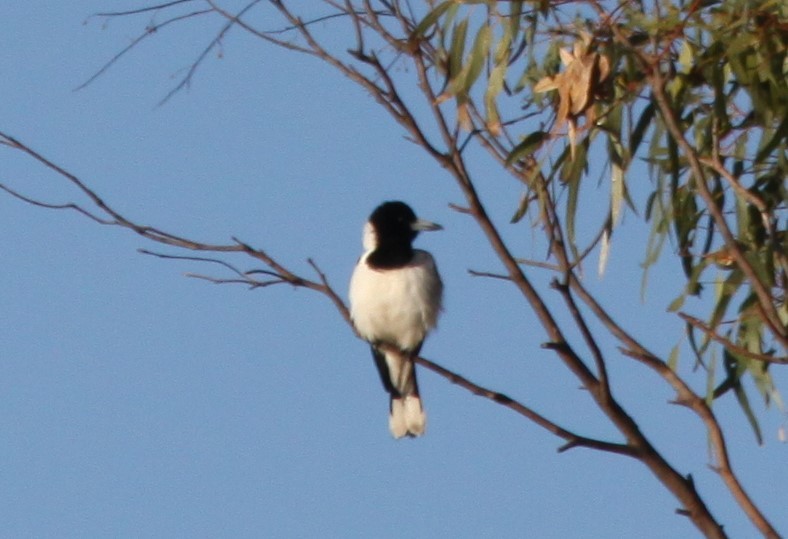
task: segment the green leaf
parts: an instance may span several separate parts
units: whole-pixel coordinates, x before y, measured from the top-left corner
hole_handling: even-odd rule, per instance
[[[739,288],[744,280],[744,274],[740,269],[734,269],[723,282],[718,276],[715,283],[716,287],[715,302],[708,324],[712,330],[716,329],[722,319],[733,296]],[[701,348],[702,351],[707,347],[711,338],[707,335],[704,339],[704,343]]]
[[[710,408],[713,404],[714,397],[715,391],[715,373],[716,369],[717,359],[716,352],[715,354],[713,349],[711,359],[708,366],[707,378],[706,397],[705,396],[706,403]]]
[[[618,222],[621,211],[621,207],[625,192],[624,175],[624,171],[622,167],[614,162],[611,165],[611,213],[612,225],[615,226]]]
[[[501,123],[496,101],[504,86],[504,78],[508,67],[505,54],[504,59],[500,63],[496,63],[489,76],[487,88],[485,92],[484,101],[487,127],[494,136],[500,135]],[[508,44],[506,49],[508,52]],[[502,40],[502,43],[507,40]]]
[[[668,366],[671,370],[676,371],[679,355],[680,345],[676,344],[672,349],[669,355],[667,363]]]
[[[492,29],[489,24],[484,24],[477,33],[467,60],[463,65],[463,54],[468,24],[467,17],[456,26],[453,35],[449,61],[451,79],[447,88],[437,99],[441,102],[452,96],[467,95],[470,89],[480,74],[486,62],[491,43]]]
[[[581,178],[587,164],[587,153],[589,142],[587,137],[577,146],[574,159],[570,160],[565,160],[561,170],[561,178],[567,186],[568,191],[568,195],[566,211],[566,227],[568,244],[574,256],[578,256],[575,238],[575,228]],[[570,153],[568,145],[564,153]]]
[[[453,0],[449,0],[437,5],[430,13],[428,13],[425,17],[417,26],[411,34],[412,37],[420,37],[425,33],[427,29],[434,25],[449,8],[457,4]]]
[[[523,4],[523,0],[514,0],[510,2],[509,22],[508,31],[510,38],[510,42],[516,41],[521,27],[521,21]]]
[[[694,61],[696,57],[696,52],[693,46],[687,39],[682,42],[678,60],[681,67],[681,71],[686,74],[690,72],[694,64]]]
[[[788,117],[785,117],[778,128],[774,130],[773,134],[769,135],[771,130],[765,130],[761,142],[761,146],[755,158],[755,163],[762,163],[780,144],[785,142],[788,137]]]
[[[508,64],[510,48],[512,41],[512,33],[513,35],[512,25],[503,25],[503,34],[495,48],[493,56],[493,61],[496,66],[504,65]]]
[[[667,308],[668,312],[677,312],[683,305],[687,297],[685,292],[681,294],[671,302]]]
[[[741,384],[734,385],[734,391],[741,408],[748,420],[753,430],[758,444],[762,446],[763,442],[762,433],[757,419],[751,408],[746,392]]]
[[[754,414],[744,387],[741,382],[741,369],[737,368],[733,385],[734,392],[741,408],[752,428],[758,444],[762,445],[763,441],[762,434],[758,421]],[[723,350],[726,364],[740,365],[740,361],[727,350]]]
[[[696,360],[696,367],[704,364],[702,356],[702,352],[699,347],[695,338],[695,331],[693,327],[688,321],[685,326],[685,331],[688,338],[688,342]]]
[[[629,151],[631,156],[635,156],[638,149],[648,128],[653,120],[656,108],[652,100],[644,109],[630,137]]]
[[[576,216],[579,190],[579,179],[568,183],[568,196],[566,212],[566,224],[567,238],[574,254],[575,249],[575,220]]]
[[[608,220],[601,237],[599,256],[597,272],[600,278],[604,275],[609,255],[610,247],[610,240],[612,233],[612,218]]]
[[[589,142],[588,137],[576,146],[574,159],[567,159],[565,155],[560,177],[564,183],[578,183],[587,165],[587,153]],[[571,154],[569,146],[568,145],[564,151],[565,154]]]
[[[452,78],[459,76],[462,70],[465,45],[469,20],[466,18],[459,22],[454,28],[452,34],[452,40],[449,55],[449,73]]]
[[[650,221],[651,219],[655,201],[658,195],[658,191],[653,191],[647,199],[644,215],[645,221]]]
[[[537,151],[549,136],[548,132],[540,131],[535,131],[526,136],[512,151],[506,159],[506,165],[509,166],[521,159],[533,154]]]
[[[518,205],[518,207],[515,213],[511,218],[510,223],[514,224],[518,222],[526,215],[530,201],[529,191],[525,191],[521,196]]]
[[[492,27],[488,24],[484,24],[480,29],[477,34],[470,54],[470,58],[466,67],[467,73],[463,82],[462,91],[467,92],[474,83],[480,74],[484,65],[491,45]]]

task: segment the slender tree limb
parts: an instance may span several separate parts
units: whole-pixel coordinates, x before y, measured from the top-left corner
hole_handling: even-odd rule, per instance
[[[761,197],[747,189],[742,185],[738,178],[733,175],[729,170],[725,168],[718,155],[715,155],[711,158],[703,157],[699,157],[700,162],[711,169],[721,177],[725,179],[735,192],[737,196],[742,198],[748,202],[757,209],[761,217],[763,227],[768,233],[769,239],[777,245],[778,243],[778,236],[775,224],[777,220]],[[788,274],[788,255],[781,249],[775,249],[775,255],[778,260],[779,265],[784,273]]]
[[[241,252],[266,263],[272,270],[257,269],[245,271],[224,260],[212,257],[171,254],[139,249],[140,253],[163,259],[188,261],[215,264],[225,268],[237,276],[236,278],[222,278],[188,272],[187,276],[218,284],[244,284],[253,289],[278,284],[289,284],[310,289],[322,294],[332,301],[340,314],[352,329],[352,323],[347,306],[331,286],[325,274],[311,258],[307,261],[319,277],[317,283],[293,273],[263,251],[252,247],[233,237],[238,248],[228,252]],[[575,447],[584,447],[634,457],[638,456],[637,449],[626,444],[612,443],[581,436],[561,427],[519,402],[501,393],[486,388],[426,358],[417,358],[420,364],[457,385],[477,395],[484,397],[512,410],[566,441],[558,450],[562,452]],[[102,222],[89,212],[74,204],[54,205],[41,203],[29,197],[18,195],[19,199],[32,205],[52,209],[71,209],[103,224],[120,225],[133,231],[153,229],[136,225],[125,218],[119,217],[122,222],[114,221]],[[40,155],[28,149],[25,153],[35,156],[37,160],[48,163],[60,174],[83,188],[95,202],[101,200],[101,209],[111,215],[120,216],[111,207],[73,175],[43,159]],[[229,251],[191,240],[183,239],[176,247],[225,253]],[[25,152],[25,146],[8,135],[3,135],[8,141],[14,141],[13,148]],[[269,276],[269,280],[260,280],[253,276],[258,274]],[[158,241],[156,236],[141,234],[147,239]],[[176,237],[163,232],[157,232],[166,237]]]
[[[549,270],[555,272],[561,272],[561,268],[555,264],[528,259],[522,258],[516,258],[517,263],[526,266]]]
[[[117,53],[90,77],[84,82],[74,89],[76,91],[83,89],[96,80],[105,73],[124,56],[144,40],[154,35],[158,32],[171,24],[209,13],[212,10],[200,10],[176,16],[159,23],[150,25],[143,32]],[[149,10],[145,10],[136,10],[132,12],[104,13],[96,14],[103,16],[120,16]],[[168,5],[173,5],[181,2],[173,2]],[[193,0],[180,0],[188,2]]]
[[[724,240],[726,246],[736,263],[747,277],[748,281],[756,295],[759,304],[766,315],[764,320],[784,347],[788,347],[788,336],[777,312],[771,295],[744,254],[728,224],[722,211],[715,202],[706,182],[706,178],[697,152],[685,137],[665,92],[665,81],[658,68],[652,68],[652,75],[653,81],[651,85],[653,94],[660,108],[660,112],[671,135],[685,154],[688,159],[698,191]]]
[[[624,345],[621,349],[622,353],[637,360],[656,372],[672,386],[677,394],[676,402],[692,410],[701,420],[706,427],[710,443],[714,450],[723,481],[737,502],[756,525],[768,537],[780,537],[767,532],[770,524],[744,488],[733,470],[722,429],[713,412],[704,399],[699,396],[663,361],[649,351],[614,321],[602,306],[587,291],[580,281],[573,276],[569,284],[603,324]],[[762,522],[755,521],[762,518]]]
[[[425,96],[438,120],[438,128],[450,150],[450,162],[443,164],[455,178],[458,185],[465,195],[476,222],[482,230],[491,246],[506,268],[513,282],[528,302],[551,340],[555,344],[553,348],[569,369],[593,395],[600,408],[627,439],[628,443],[640,451],[640,459],[669,490],[679,499],[690,514],[695,525],[710,537],[725,538],[725,534],[694,487],[670,465],[645,437],[636,423],[613,398],[600,389],[599,381],[574,351],[545,304],[510,252],[485,210],[466,169],[462,155],[457,151],[456,138],[445,120],[429,84],[426,65],[417,52],[413,57]]]
[[[176,5],[194,2],[199,0],[173,0],[173,1],[131,10],[110,12],[99,12],[94,14],[93,17],[115,17],[131,15],[154,11],[162,10]]]
[[[101,197],[74,175],[50,161],[23,143],[6,133],[0,132],[0,143],[26,154],[64,178],[90,199],[99,211],[107,216],[98,218],[99,213],[87,210],[76,204],[67,204],[66,207],[87,215],[91,214],[97,217],[93,219],[100,222],[107,221],[105,224],[129,229],[146,238],[160,243],[192,250],[224,252],[244,251],[237,245],[217,245],[198,242],[166,232],[150,226],[138,224],[128,219],[106,204]],[[45,206],[45,202],[38,205]]]
[[[208,263],[220,265],[235,274],[238,278],[223,278],[194,273],[190,272],[185,274],[186,276],[208,281],[215,284],[243,284],[251,288],[262,288],[276,284],[291,284],[275,272],[261,269],[243,271],[228,262],[216,258],[180,255],[168,254],[156,252],[145,249],[138,249],[138,252],[158,258],[162,259],[192,261]],[[267,280],[256,279],[255,275],[266,275],[271,278]]]
[[[301,20],[283,0],[269,0],[289,24],[280,33],[295,31],[306,44],[302,46],[274,37],[274,32],[259,32],[240,19],[247,9],[236,15],[225,12],[212,0],[205,0],[215,12],[227,20],[224,29],[194,64],[194,69],[228,29],[237,25],[267,42],[321,59],[367,90],[408,133],[411,140],[420,145],[453,177],[466,199],[466,213],[475,220],[506,269],[506,275],[476,273],[512,282],[531,306],[550,340],[549,346],[592,395],[599,407],[624,436],[626,444],[614,444],[582,437],[563,429],[507,396],[484,388],[423,358],[418,359],[420,364],[472,392],[512,409],[566,441],[560,450],[581,446],[627,455],[642,461],[654,474],[684,505],[680,512],[690,517],[695,525],[710,537],[725,537],[724,533],[696,491],[692,478],[680,476],[651,444],[634,421],[610,394],[603,356],[574,301],[575,295],[622,344],[622,352],[654,370],[676,390],[678,402],[694,411],[705,424],[718,461],[715,469],[746,513],[768,538],[777,535],[744,490],[732,470],[721,428],[708,406],[666,363],[644,348],[615,322],[582,285],[575,274],[576,261],[571,261],[564,242],[562,229],[547,182],[541,175],[536,182],[542,200],[546,201],[543,218],[551,252],[564,276],[562,295],[573,312],[574,325],[579,328],[597,368],[594,374],[572,346],[517,260],[512,255],[486,211],[465,163],[464,144],[459,142],[459,125],[451,125],[436,99],[436,93],[428,71],[433,68],[426,43],[412,43],[410,38],[416,22],[396,1],[380,1],[387,11],[373,9],[370,0],[364,0],[364,9],[355,9],[350,0],[342,4],[329,0],[324,2],[338,10],[332,17],[349,16],[356,34],[356,50],[350,52],[352,59],[344,61],[329,52],[310,32],[310,22]],[[224,253],[235,252],[245,254],[263,263],[272,270],[259,270],[282,282],[314,290],[328,296],[349,324],[351,319],[342,298],[334,292],[323,273],[312,260],[308,261],[318,276],[317,280],[306,279],[288,270],[265,252],[235,239],[230,246],[202,244],[149,227],[136,225],[113,210],[75,177],[1,133],[1,142],[27,153],[74,183],[100,209],[97,214],[72,204],[39,206],[78,211],[98,222],[127,228],[150,240],[180,248]],[[433,117],[445,150],[432,143],[425,130],[399,92],[397,84],[390,75],[391,65],[384,65],[377,52],[366,48],[365,30],[375,34],[396,51],[395,62],[400,54],[411,58],[423,94]],[[506,159],[512,139],[504,132],[505,143],[479,126],[477,139],[499,162]],[[641,59],[647,76],[654,83],[665,83],[658,71],[658,60],[641,53]],[[690,153],[690,165],[700,189],[707,189],[701,165],[711,167],[700,156]],[[775,336],[785,344],[785,328],[774,324],[774,306],[769,300],[768,307],[760,305]],[[714,202],[701,194],[717,226],[727,225]],[[670,134],[684,150],[687,142],[673,117],[678,134],[669,126]],[[379,19],[390,16],[400,23],[402,37]],[[615,24],[610,24],[616,38],[639,54]],[[756,276],[752,285],[761,303],[764,299],[756,286],[766,289]],[[475,124],[483,125],[482,116],[471,101]],[[605,13],[596,0],[589,3],[612,22],[612,15]],[[157,6],[167,7],[189,1],[181,0]],[[520,166],[509,170],[522,178]],[[729,229],[723,236],[728,244],[732,237]]]
[[[55,209],[60,210],[62,209],[75,211],[102,225],[112,225],[116,222],[104,219],[74,203],[68,203],[60,204],[48,203],[30,198],[30,197],[23,195],[4,184],[0,184],[0,188],[8,193],[12,196],[28,204],[47,209]]]
[[[471,275],[475,277],[485,277],[500,280],[511,281],[511,277],[508,275],[493,273],[489,272],[485,272],[469,269],[468,272]]]
[[[205,0],[212,9],[212,10],[232,23],[237,25],[241,28],[261,39],[274,45],[290,50],[310,55],[313,55],[313,51],[310,49],[285,40],[273,37],[280,33],[279,30],[269,31],[262,31],[255,28],[243,21],[239,15],[234,15],[226,11],[212,0]],[[296,28],[294,25],[287,28]],[[256,3],[260,0],[252,0]]]
[[[591,352],[593,358],[597,369],[597,376],[600,382],[600,388],[604,393],[604,397],[609,399],[611,396],[607,370],[604,357],[589,327],[581,313],[572,295],[570,287],[564,283],[559,283],[557,279],[553,279],[551,285],[554,289],[558,290],[565,302],[569,311],[584,339],[588,348]]]
[[[262,0],[252,0],[233,17],[227,20],[226,24],[222,28],[206,47],[202,51],[194,62],[190,66],[185,76],[183,76],[178,84],[169,91],[159,103],[160,106],[169,101],[173,96],[181,90],[189,86],[197,70],[211,51],[220,44],[224,37],[233,27],[239,19]],[[206,0],[211,5],[210,0]]]
[[[557,451],[562,452],[577,447],[585,447],[635,458],[639,457],[639,451],[630,445],[613,443],[593,439],[578,435],[561,427],[530,408],[504,394],[490,390],[440,366],[425,358],[420,357],[415,360],[421,365],[445,378],[449,381],[469,391],[475,395],[483,397],[512,410],[560,438],[564,439],[567,443],[559,447]]]
[[[677,315],[694,327],[702,331],[710,338],[721,344],[730,351],[747,358],[768,363],[781,364],[783,365],[788,364],[788,357],[784,356],[776,356],[756,353],[748,350],[736,344],[719,334],[712,328],[701,320],[680,311]]]

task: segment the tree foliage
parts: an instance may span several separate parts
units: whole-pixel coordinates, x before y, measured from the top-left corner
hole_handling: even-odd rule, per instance
[[[762,535],[777,538],[777,532],[744,490],[727,456],[725,437],[713,411],[714,400],[734,395],[761,442],[760,428],[743,381],[749,377],[765,402],[781,402],[770,371],[786,368],[788,244],[785,180],[788,168],[788,6],[779,0],[632,0],[612,3],[599,0],[526,1],[460,0],[417,2],[402,0],[323,0],[302,5],[281,0],[249,0],[233,11],[214,0],[179,0],[127,11],[97,14],[99,18],[151,17],[138,37],[97,73],[102,74],[138,44],[165,29],[202,17],[220,17],[224,22],[172,93],[184,87],[230,29],[239,28],[256,39],[322,60],[364,88],[419,145],[445,169],[466,201],[455,209],[469,215],[484,234],[506,271],[493,277],[507,280],[530,306],[545,330],[546,347],[554,351],[622,435],[620,444],[574,434],[506,395],[486,389],[422,357],[419,361],[455,383],[517,411],[567,442],[562,448],[588,447],[640,460],[682,504],[682,511],[709,538],[725,535],[696,490],[691,477],[672,468],[613,395],[600,340],[615,339],[623,356],[647,366],[676,393],[676,403],[693,410],[707,430],[715,471]],[[654,354],[613,317],[583,283],[583,268],[590,254],[597,254],[604,272],[608,252],[625,228],[621,217],[626,211],[651,225],[650,239],[642,254],[644,288],[650,267],[663,256],[677,263],[685,277],[666,307],[684,321],[686,334],[670,336],[677,345],[668,358]],[[138,224],[118,214],[81,181],[7,134],[3,143],[28,153],[90,195],[94,208],[73,207],[102,223],[125,227],[156,242],[222,256],[237,253],[254,257],[265,269],[245,273],[223,259],[201,259],[219,263],[235,275],[215,282],[238,282],[256,287],[283,281],[327,295],[347,320],[347,308],[317,267],[315,281],[297,275],[263,251],[236,240],[230,245],[207,245]],[[468,163],[476,155],[470,148],[482,149],[523,188],[522,197],[512,201],[511,220],[543,231],[547,260],[523,260],[505,243],[488,213]],[[580,338],[568,338],[531,276],[537,270],[553,274],[552,284]],[[706,377],[706,394],[697,393],[678,371],[684,341],[692,352],[692,361]],[[594,207],[600,190],[606,193],[604,208]],[[598,321],[605,332],[590,329],[588,317]],[[5,188],[8,192],[34,204],[47,205]],[[715,367],[721,356],[724,378]]]

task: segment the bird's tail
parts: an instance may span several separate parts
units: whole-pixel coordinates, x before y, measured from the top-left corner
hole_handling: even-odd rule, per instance
[[[418,394],[412,394],[402,397],[391,397],[390,408],[389,427],[392,434],[395,438],[402,438],[403,436],[416,437],[424,433],[426,425],[426,415],[422,406],[421,400]]]
[[[390,395],[390,410],[389,425],[392,435],[396,438],[421,436],[424,432],[426,425],[426,415],[423,409],[420,397],[413,358],[418,352],[397,352],[390,350],[382,351],[373,346],[373,354],[384,386]]]

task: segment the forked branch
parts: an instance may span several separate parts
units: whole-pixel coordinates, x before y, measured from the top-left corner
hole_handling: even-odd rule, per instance
[[[269,269],[242,270],[235,264],[217,257],[163,253],[146,249],[138,250],[143,254],[169,260],[178,260],[217,265],[229,271],[234,277],[221,277],[192,273],[186,275],[216,284],[242,284],[252,289],[265,288],[272,285],[283,284],[310,289],[327,297],[335,306],[338,312],[354,332],[348,308],[341,297],[330,284],[327,277],[314,260],[308,258],[308,263],[317,275],[317,280],[312,280],[293,272],[266,252],[234,238],[233,244],[223,245],[209,244],[168,233],[154,227],[140,225],[118,213],[83,181],[47,159],[10,135],[0,134],[0,143],[27,154],[68,180],[90,199],[97,208],[90,210],[76,203],[54,204],[41,201],[18,193],[0,182],[0,188],[32,206],[50,209],[64,209],[77,212],[103,225],[116,226],[130,230],[151,241],[182,249],[214,253],[218,255],[243,254],[265,264]],[[576,447],[582,447],[636,457],[637,449],[627,444],[612,443],[579,435],[549,420],[525,405],[503,394],[484,387],[426,358],[417,358],[418,362],[438,375],[476,395],[481,396],[516,412],[565,441],[558,451],[564,451]],[[100,218],[99,213],[107,214],[109,218]]]

